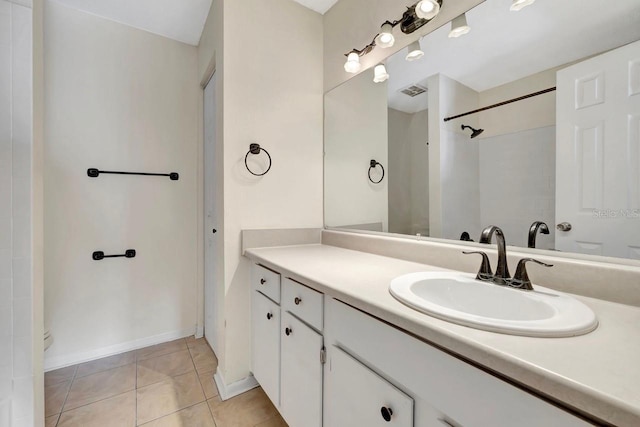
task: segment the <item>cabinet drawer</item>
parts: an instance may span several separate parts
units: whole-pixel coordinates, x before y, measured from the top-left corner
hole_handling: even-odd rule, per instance
[[[280,400],[280,307],[272,301],[257,291],[252,291],[252,369],[254,376],[274,404],[278,407]]]
[[[381,427],[389,426],[400,427],[413,427],[414,403],[413,399],[336,346],[331,346],[328,362],[328,373],[326,377],[325,410],[325,424],[334,427],[350,427],[354,426]]]
[[[251,271],[251,278],[252,288],[262,293],[270,298],[277,303],[280,303],[280,274],[259,265],[254,265]]]
[[[323,294],[294,281],[286,277],[283,281],[283,286],[282,305],[283,309],[290,312],[317,330],[322,332],[323,326]]]

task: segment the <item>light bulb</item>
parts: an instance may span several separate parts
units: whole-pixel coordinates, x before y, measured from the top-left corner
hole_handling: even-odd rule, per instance
[[[438,14],[440,10],[440,4],[435,0],[422,0],[415,6],[415,12],[418,17],[422,19],[430,20],[434,18]]]
[[[361,66],[360,59],[358,53],[354,52],[350,52],[348,56],[344,68],[346,72],[354,74],[361,70]]]
[[[374,77],[373,81],[376,83],[380,83],[385,81],[389,79],[389,74],[387,73],[386,68],[383,64],[378,64],[374,69]]]
[[[393,27],[391,23],[385,22],[381,27],[380,33],[376,37],[375,41],[377,45],[383,48],[388,48],[393,46],[395,42],[395,38],[392,33]]]
[[[412,61],[417,60],[423,57],[424,56],[424,52],[422,51],[420,46],[419,41],[414,41],[416,42],[411,43],[408,48],[408,53],[406,57],[407,62],[408,61]]]
[[[466,15],[462,14],[454,19],[451,24],[451,30],[449,34],[449,38],[456,38],[468,33],[471,29],[467,23]]]
[[[529,5],[533,4],[536,0],[513,0],[512,4],[510,8],[511,11],[518,11]]]

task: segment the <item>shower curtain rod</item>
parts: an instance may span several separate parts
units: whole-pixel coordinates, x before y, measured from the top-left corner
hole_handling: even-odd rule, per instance
[[[547,89],[525,95],[495,104],[478,109],[461,114],[444,118],[445,122],[462,117],[480,112],[498,107],[533,97],[548,93],[556,90],[556,87],[552,87]]]

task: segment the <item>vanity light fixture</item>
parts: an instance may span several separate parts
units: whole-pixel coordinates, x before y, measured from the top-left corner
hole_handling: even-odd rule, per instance
[[[415,12],[418,18],[429,20],[433,19],[440,11],[440,4],[435,0],[421,0],[416,4],[415,8]]]
[[[513,0],[512,4],[510,8],[511,11],[518,11],[529,5],[533,4],[536,0]]]
[[[471,29],[468,25],[465,12],[463,14],[455,18],[451,23],[451,30],[449,34],[449,38],[456,38],[469,33]]]
[[[374,77],[373,81],[376,83],[380,83],[385,81],[389,79],[389,75],[384,64],[378,64],[374,69]]]
[[[386,21],[381,27],[380,33],[376,36],[375,41],[376,45],[382,48],[388,48],[393,46],[395,42],[395,38],[392,32],[393,30],[393,23]]]
[[[380,31],[368,45],[361,49],[354,48],[349,52],[345,54],[347,60],[344,66],[345,70],[349,73],[357,73],[361,68],[360,62],[359,58],[364,56],[371,52],[377,46],[384,48],[388,48],[393,46],[395,42],[395,37],[392,30],[399,25],[403,34],[411,34],[431,21],[440,11],[445,0],[421,0],[407,8],[400,19],[393,21],[388,20],[383,23]]]
[[[424,53],[421,49],[420,45],[419,40],[417,40],[409,45],[408,49],[408,53],[406,57],[407,62],[408,61],[412,61],[417,60],[423,57]]]
[[[344,63],[344,68],[346,72],[354,74],[360,71],[360,70],[362,66],[360,62],[360,57],[358,53],[356,52],[350,52],[347,57],[347,60],[345,64]]]

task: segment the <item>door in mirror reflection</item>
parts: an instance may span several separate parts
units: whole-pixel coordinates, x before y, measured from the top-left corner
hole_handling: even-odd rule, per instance
[[[558,222],[571,224],[570,230],[558,231],[556,238],[556,248],[563,251],[640,259],[640,84],[640,42],[636,42],[572,66],[558,72],[558,127],[557,150],[556,217]]]

